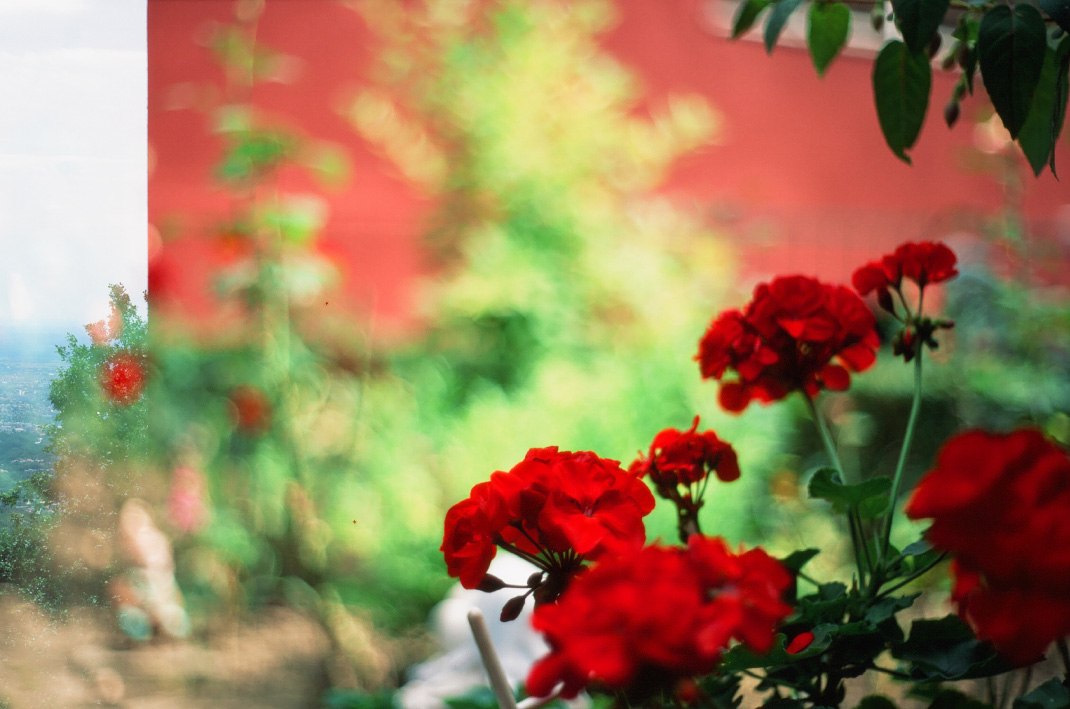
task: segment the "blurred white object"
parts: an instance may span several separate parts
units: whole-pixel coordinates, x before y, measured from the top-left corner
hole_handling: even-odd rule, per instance
[[[190,622],[174,574],[175,567],[170,539],[156,526],[147,503],[132,497],[123,504],[119,514],[118,543],[127,568],[109,583],[109,589],[120,627],[124,633],[136,640],[147,640],[157,633],[174,638],[186,638],[190,631]]]
[[[503,605],[511,598],[523,593],[524,589],[506,588],[490,593],[464,589],[458,585],[432,612],[430,626],[443,649],[443,653],[411,668],[409,680],[400,690],[397,696],[403,709],[442,709],[445,699],[462,695],[476,687],[489,685],[489,681],[469,624],[469,612],[476,608],[484,617],[488,633],[510,686],[522,684],[535,661],[548,653],[549,649],[541,636],[532,629],[530,624],[533,602],[530,597],[518,619],[504,623],[498,620]],[[522,585],[537,568],[529,563],[512,555],[498,553],[488,572],[508,583]]]

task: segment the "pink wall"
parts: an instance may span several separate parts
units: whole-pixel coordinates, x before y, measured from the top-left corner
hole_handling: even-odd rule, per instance
[[[967,119],[949,132],[939,112],[953,84],[951,74],[937,74],[929,117],[909,167],[892,156],[879,133],[870,87],[871,59],[843,56],[819,79],[803,51],[781,46],[770,58],[758,42],[732,42],[715,36],[702,16],[702,0],[629,0],[620,4],[621,19],[604,44],[636,73],[654,104],[672,92],[696,92],[706,96],[723,117],[722,141],[684,159],[661,190],[691,205],[698,205],[739,242],[747,275],[755,276],[778,271],[808,272],[826,278],[846,278],[851,268],[898,241],[945,237],[963,229],[976,231],[998,215],[1005,197],[995,178],[967,166],[980,160]],[[356,135],[334,108],[358,85],[374,51],[374,41],[355,12],[328,0],[285,2],[269,0],[258,34],[267,46],[301,58],[301,73],[294,83],[258,85],[254,96],[258,106],[319,138],[340,143],[353,163],[351,183],[328,195],[331,215],[323,235],[324,250],[337,258],[347,272],[346,293],[331,305],[374,314],[378,329],[385,334],[412,326],[409,286],[422,269],[418,244],[422,225],[432,206]],[[150,249],[150,286],[158,311],[206,313],[212,309],[206,276],[219,250],[203,240],[225,208],[225,197],[209,179],[219,146],[210,138],[204,115],[192,109],[168,110],[176,103],[190,103],[175,85],[219,82],[219,72],[206,51],[194,43],[207,22],[229,20],[232,1],[155,0],[149,4],[149,139],[156,158],[149,185],[149,219],[160,232],[179,234],[178,239]],[[1048,173],[1037,180],[1027,175],[1021,203],[1036,234],[1049,241],[1070,231],[1066,222],[1070,193]],[[1059,161],[1070,172],[1070,152],[1064,142]],[[307,188],[300,177],[288,175],[286,187]],[[964,120],[981,103],[964,104]]]

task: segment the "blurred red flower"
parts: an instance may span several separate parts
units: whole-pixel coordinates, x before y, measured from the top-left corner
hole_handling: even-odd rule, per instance
[[[122,333],[123,325],[122,312],[114,305],[112,305],[108,319],[95,322],[86,325],[85,329],[91,340],[94,345],[102,345],[106,344],[110,341],[119,339]]]
[[[1070,634],[1070,457],[1036,430],[1020,430],[1006,435],[971,430],[948,441],[939,453],[935,467],[923,477],[905,509],[909,517],[934,519],[926,535],[934,546],[953,554],[955,582],[953,596],[961,616],[973,627],[979,638],[990,641],[1007,659],[1024,664],[1038,659],[1053,640]]]
[[[458,577],[465,588],[479,587],[498,546],[528,558],[550,574],[570,574],[578,570],[584,560],[597,558],[608,552],[638,549],[646,540],[642,518],[654,508],[654,498],[646,485],[620,468],[619,463],[588,452],[566,452],[550,447],[530,450],[524,460],[507,472],[494,472],[490,481],[474,486],[468,499],[455,504],[447,513],[442,547],[450,576]]]
[[[146,373],[142,357],[127,351],[120,351],[110,356],[102,365],[99,374],[100,385],[105,396],[114,403],[125,406],[133,403],[139,399],[144,388],[146,379]]]
[[[900,290],[903,277],[913,281],[922,288],[929,284],[946,281],[957,275],[956,256],[952,250],[941,242],[908,242],[901,245],[891,254],[869,263],[856,270],[852,277],[852,285],[862,296],[876,290],[883,306],[885,298],[890,298],[889,290]]]
[[[240,385],[231,390],[229,397],[232,419],[239,430],[248,433],[258,433],[267,429],[270,423],[272,410],[271,404],[261,389],[250,385]]]
[[[196,469],[183,465],[175,468],[172,475],[172,481],[167,500],[167,507],[170,520],[182,533],[196,532],[204,526],[208,519],[207,497],[203,475]]]
[[[828,285],[806,276],[787,276],[757,286],[751,303],[742,311],[732,310],[723,312],[712,322],[700,342],[697,357],[703,377],[720,380],[719,402],[728,411],[741,412],[753,399],[765,403],[782,399],[798,389],[813,397],[822,389],[845,390],[851,381],[848,370],[859,372],[872,366],[879,343],[873,315],[857,295],[847,287]],[[739,377],[731,382],[722,380],[730,370]]]
[[[552,651],[534,665],[527,679],[527,691],[534,696],[545,696],[563,682],[562,697],[573,697],[590,683],[624,691],[630,701],[639,703],[657,692],[672,690],[683,679],[713,671],[731,640],[740,640],[759,653],[770,650],[776,626],[792,609],[780,599],[792,581],[789,572],[761,549],[733,555],[721,539],[693,535],[687,548],[652,545],[628,557],[606,557],[574,582],[555,604],[536,607],[532,625],[545,635]]]

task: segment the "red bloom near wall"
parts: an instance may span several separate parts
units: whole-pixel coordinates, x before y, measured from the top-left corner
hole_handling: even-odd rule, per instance
[[[905,510],[911,518],[933,518],[927,537],[935,547],[952,553],[955,581],[953,596],[962,617],[973,627],[979,638],[990,641],[1007,659],[1022,664],[1037,660],[1052,641],[1070,634],[1070,457],[1036,430],[1021,430],[1006,435],[977,431],[966,432],[950,440],[940,452],[935,466],[920,482]]]
[[[942,282],[950,279],[957,275],[956,263],[957,259],[953,251],[944,244],[937,242],[908,242],[901,245],[891,254],[869,263],[854,272],[851,283],[862,296],[875,291],[880,299],[890,298],[889,290],[900,290],[904,278],[912,281],[922,288],[929,284]]]
[[[563,682],[562,696],[572,697],[591,683],[623,691],[635,703],[692,676],[708,673],[714,669],[731,640],[739,640],[759,653],[771,648],[776,625],[792,611],[780,598],[792,581],[786,569],[759,548],[738,555],[730,552],[722,539],[694,535],[686,548],[651,545],[632,556],[604,559],[575,581],[557,603],[536,608],[532,623],[551,645],[551,652],[533,667],[526,683],[529,694],[543,697]]]
[[[806,276],[786,276],[758,285],[750,304],[743,310],[727,310],[715,319],[701,339],[697,357],[703,377],[720,381],[719,401],[727,411],[740,412],[752,401],[767,403],[779,400],[798,390],[814,397],[821,389],[842,390],[849,388],[849,371],[862,372],[874,363],[879,342],[873,315],[856,293],[846,287],[828,285]],[[730,372],[736,375],[735,379],[725,378]]]
[[[99,378],[101,387],[104,394],[113,403],[126,406],[134,403],[140,396],[145,385],[146,375],[144,366],[140,357],[130,352],[120,351],[107,359],[101,367]]]

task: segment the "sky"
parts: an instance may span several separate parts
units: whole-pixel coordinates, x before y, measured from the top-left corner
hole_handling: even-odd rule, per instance
[[[75,328],[108,315],[108,284],[123,283],[144,312],[142,293],[147,288],[147,65],[145,0],[0,0],[0,173],[0,339],[20,329]]]

